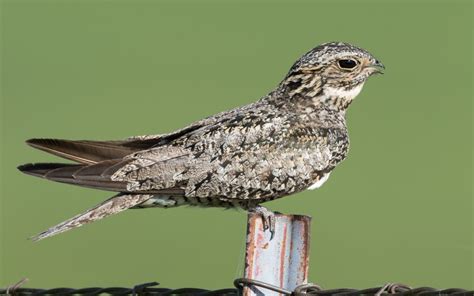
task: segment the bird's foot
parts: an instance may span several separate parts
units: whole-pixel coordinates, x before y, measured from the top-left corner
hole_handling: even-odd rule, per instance
[[[258,205],[253,208],[249,209],[251,210],[249,211],[257,214],[261,216],[263,224],[263,227],[264,231],[267,230],[270,232],[270,240],[273,239],[275,232],[276,220],[275,213],[262,206]]]

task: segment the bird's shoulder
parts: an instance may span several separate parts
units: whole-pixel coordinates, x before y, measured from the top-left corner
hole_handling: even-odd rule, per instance
[[[235,148],[248,150],[270,148],[302,146],[323,143],[330,144],[348,136],[347,132],[344,115],[339,113],[325,110],[318,110],[314,112],[304,113],[286,108],[280,108],[269,105],[257,105],[252,108],[245,108],[229,116],[230,114],[217,118],[213,122],[181,139],[176,142],[188,147],[201,146],[234,146]]]

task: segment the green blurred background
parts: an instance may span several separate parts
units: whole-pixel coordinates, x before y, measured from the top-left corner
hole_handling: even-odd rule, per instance
[[[332,178],[319,190],[306,192],[267,204],[270,208],[287,213],[303,213],[313,216],[310,280],[328,288],[347,286],[361,288],[391,282],[401,282],[414,286],[456,287],[473,288],[472,123],[472,1],[466,1],[271,1],[260,2],[162,1],[3,1],[2,6],[2,61],[1,268],[1,287],[28,276],[30,287],[127,286],[157,280],[167,287],[189,286],[211,288],[231,287],[233,279],[242,275],[246,214],[233,210],[182,208],[166,210],[155,209],[130,211],[39,243],[33,243],[26,238],[109,197],[109,193],[49,182],[20,174],[14,167],[25,162],[58,161],[53,157],[27,147],[23,140],[33,137],[50,137],[80,139],[119,139],[134,135],[164,133],[214,113],[252,102],[273,88],[299,56],[319,43],[335,40],[349,41],[369,50],[387,66],[386,74],[371,79],[348,113],[351,147],[349,158],[332,174]]]

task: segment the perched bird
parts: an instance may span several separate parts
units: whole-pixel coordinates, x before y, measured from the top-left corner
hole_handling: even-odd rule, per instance
[[[205,207],[236,207],[260,213],[264,220],[265,228],[274,231],[274,216],[261,203],[305,190],[318,188],[328,179],[331,172],[347,155],[349,143],[345,117],[347,108],[359,93],[368,77],[376,73],[382,73],[383,65],[367,51],[347,43],[331,42],[317,46],[302,56],[291,68],[286,76],[276,88],[257,102],[203,119],[173,133],[148,136],[140,136],[118,141],[103,141],[44,139],[31,139],[26,142],[31,146],[75,162],[74,164],[52,163],[38,163],[19,166],[19,171],[54,181],[117,192],[115,196],[89,210],[34,236],[33,240],[40,240],[130,208],[160,207],[164,208],[191,205]]]

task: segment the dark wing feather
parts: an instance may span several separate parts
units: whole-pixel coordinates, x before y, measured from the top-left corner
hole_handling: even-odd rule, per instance
[[[127,183],[125,182],[120,182],[112,181],[109,177],[101,176],[101,173],[107,169],[112,165],[117,164],[123,160],[117,160],[115,161],[104,161],[106,162],[91,165],[79,164],[68,164],[48,163],[26,164],[18,167],[19,170],[27,174],[58,182],[99,189],[111,191],[122,192],[127,191],[126,187]],[[81,170],[85,174],[81,175]]]
[[[125,146],[125,141],[94,141],[78,140],[46,139],[30,139],[26,143],[33,147],[58,156],[80,163],[91,164],[106,160],[113,159],[122,158],[127,155],[143,149],[135,140],[133,145]],[[152,143],[148,143],[142,146],[152,146]]]
[[[43,177],[48,173],[56,169],[72,167],[75,168],[84,167],[81,165],[75,164],[53,163],[38,163],[34,164],[32,163],[28,163],[30,164],[26,164],[18,166],[18,169],[22,172],[26,174],[38,177]]]

